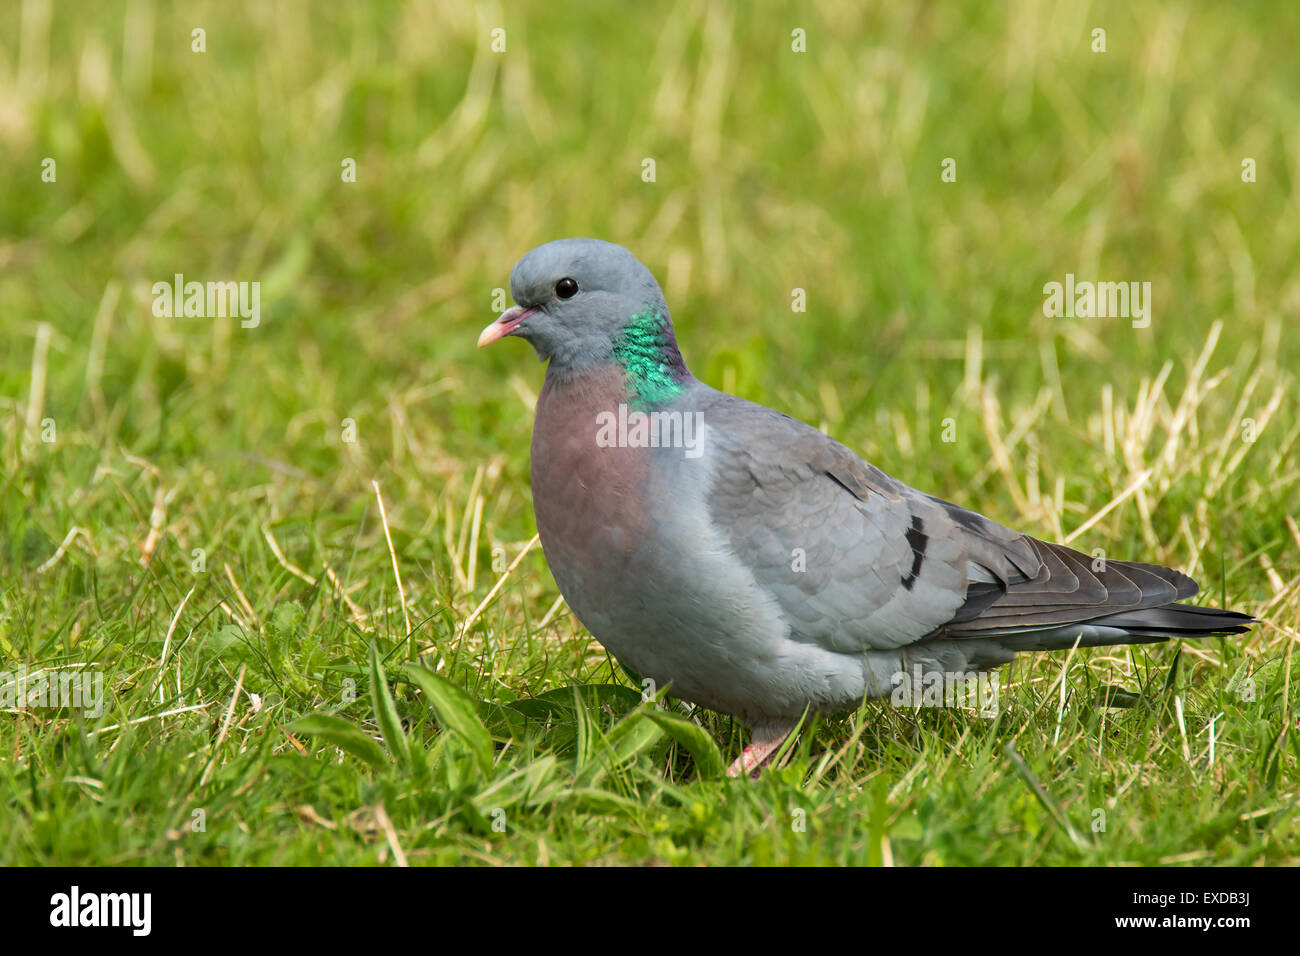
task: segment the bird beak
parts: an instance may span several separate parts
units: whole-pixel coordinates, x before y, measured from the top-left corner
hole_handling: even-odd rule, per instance
[[[506,336],[512,334],[527,318],[535,313],[537,309],[525,309],[520,306],[514,306],[501,315],[499,319],[486,326],[482,331],[477,341],[477,348],[483,348]]]

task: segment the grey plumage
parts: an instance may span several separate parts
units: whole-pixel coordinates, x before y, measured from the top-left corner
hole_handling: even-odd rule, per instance
[[[1095,560],[1066,547],[1039,541],[895,480],[821,432],[777,411],[719,392],[693,378],[680,357],[664,301],[650,273],[623,248],[594,240],[559,240],[527,254],[511,278],[518,307],[484,330],[480,345],[511,334],[529,339],[550,364],[539,401],[532,448],[532,485],[539,530],[550,567],[569,605],[597,639],[633,670],[672,686],[673,694],[738,717],[756,729],[756,750],[767,756],[807,707],[828,712],[851,708],[865,696],[888,693],[902,672],[984,670],[1009,661],[1016,653],[1244,632],[1253,619],[1244,614],[1177,603],[1197,593],[1195,581],[1173,569],[1133,562]],[[598,423],[620,408],[700,422],[698,456],[677,447],[642,447],[632,440],[609,447],[597,439]],[[560,279],[572,279],[577,293],[561,297]]]

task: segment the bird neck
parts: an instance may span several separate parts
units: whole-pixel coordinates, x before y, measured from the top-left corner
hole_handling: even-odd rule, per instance
[[[624,371],[633,404],[642,407],[660,406],[671,402],[683,392],[692,378],[680,353],[669,317],[656,307],[652,307],[633,316],[615,338],[612,351],[615,360]]]

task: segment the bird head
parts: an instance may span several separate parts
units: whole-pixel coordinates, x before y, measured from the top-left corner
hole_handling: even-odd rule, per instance
[[[618,339],[630,325],[649,314],[660,317],[670,336],[671,330],[668,309],[655,277],[627,249],[615,244],[591,238],[571,238],[552,241],[532,249],[514,267],[509,284],[516,304],[481,331],[477,345],[481,348],[510,335],[528,340],[542,360],[550,360],[553,367],[573,370],[612,360]]]

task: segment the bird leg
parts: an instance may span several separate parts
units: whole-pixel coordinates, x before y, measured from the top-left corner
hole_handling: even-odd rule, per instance
[[[751,742],[742,753],[729,767],[727,771],[728,776],[736,777],[747,771],[754,780],[759,777],[763,766],[769,762],[789,736],[794,728],[792,724],[758,725],[753,728]]]

